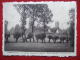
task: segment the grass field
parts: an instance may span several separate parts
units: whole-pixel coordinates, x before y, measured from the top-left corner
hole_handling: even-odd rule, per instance
[[[10,37],[12,38],[9,38],[9,42],[11,43],[7,43],[4,45],[5,51],[19,51],[32,52],[73,52],[74,50],[74,48],[70,46],[70,43],[59,43],[57,40],[57,43],[53,43],[53,41],[52,39],[50,43],[47,42],[50,40],[47,39],[46,38],[45,43],[40,43],[43,41],[39,40],[38,44],[36,40],[35,40],[34,44],[32,40],[31,43],[28,39],[28,42],[23,43],[23,40],[21,39],[18,40],[18,43],[16,43],[14,38]]]
[[[68,43],[7,43],[5,46],[5,51],[19,51],[32,52],[72,52],[73,50],[73,48],[69,46],[71,45]]]

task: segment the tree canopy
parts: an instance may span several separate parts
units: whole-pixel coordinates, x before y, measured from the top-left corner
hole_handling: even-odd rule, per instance
[[[38,20],[39,17],[39,22],[38,23],[42,22],[45,30],[46,24],[47,24],[52,21],[51,19],[53,15],[50,9],[49,9],[47,4],[17,4],[15,5],[14,5],[19,13],[20,13],[21,16],[21,20],[23,28],[25,27],[26,23],[26,19],[29,18],[30,18],[30,26],[32,26],[32,33],[34,29],[34,22]]]

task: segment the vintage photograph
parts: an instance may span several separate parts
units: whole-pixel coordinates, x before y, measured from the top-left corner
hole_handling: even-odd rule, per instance
[[[52,2],[7,2],[3,3],[3,55],[22,55],[33,56],[31,55],[38,56],[76,56],[76,26],[77,22],[76,15],[77,15],[76,8],[76,3],[75,1],[69,2],[62,2],[64,1],[60,2],[56,2],[50,1]]]

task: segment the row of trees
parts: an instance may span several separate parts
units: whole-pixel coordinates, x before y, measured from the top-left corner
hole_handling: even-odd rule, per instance
[[[53,15],[50,9],[49,9],[47,4],[17,4],[15,5],[14,5],[21,16],[21,20],[20,18],[21,22],[21,26],[23,30],[23,34],[25,34],[25,30],[26,20],[28,18],[30,18],[30,26],[32,30],[33,36],[34,34],[34,25],[35,21],[38,21],[38,23],[41,23],[41,21],[44,27],[44,35],[45,33],[46,26],[49,22],[53,21],[51,19]],[[34,36],[33,39],[34,41]]]
[[[34,27],[35,29],[34,23],[37,22],[38,22],[38,24],[42,23],[43,27],[43,31],[45,35],[45,33],[47,28],[47,24],[50,22],[52,22],[52,19],[50,19],[54,16],[53,15],[50,9],[49,9],[47,4],[16,4],[14,5],[17,10],[19,13],[21,17],[20,22],[21,20],[21,26],[17,25],[16,24],[15,28],[11,29],[14,30],[14,33],[21,33],[22,37],[25,35],[26,28],[25,25],[26,27],[26,22],[27,18],[31,19],[29,20],[29,24],[30,28],[29,29],[33,30],[31,31],[34,36],[34,30],[35,32]],[[70,20],[68,24],[70,24],[69,31],[70,35],[72,40],[71,39],[72,43],[73,44],[74,44],[74,40],[73,42],[74,38],[74,32],[73,34],[74,30],[74,26],[75,14],[74,15],[75,11],[76,10],[72,9],[70,11],[69,9]],[[33,40],[34,42],[34,38],[33,36]],[[6,24],[6,26],[7,26],[7,25]],[[5,31],[6,31],[6,30],[5,29]]]

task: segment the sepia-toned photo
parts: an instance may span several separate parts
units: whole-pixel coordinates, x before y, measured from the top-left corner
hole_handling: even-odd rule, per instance
[[[2,48],[3,52],[3,55],[12,56],[10,55],[25,56],[76,56],[76,41],[77,43],[76,36],[76,28],[77,30],[76,26],[77,22],[76,15],[77,15],[76,8],[76,3],[75,1],[67,2],[62,2],[64,1],[58,2],[60,1],[56,2],[50,1],[52,2],[7,2],[3,3],[3,50]]]

